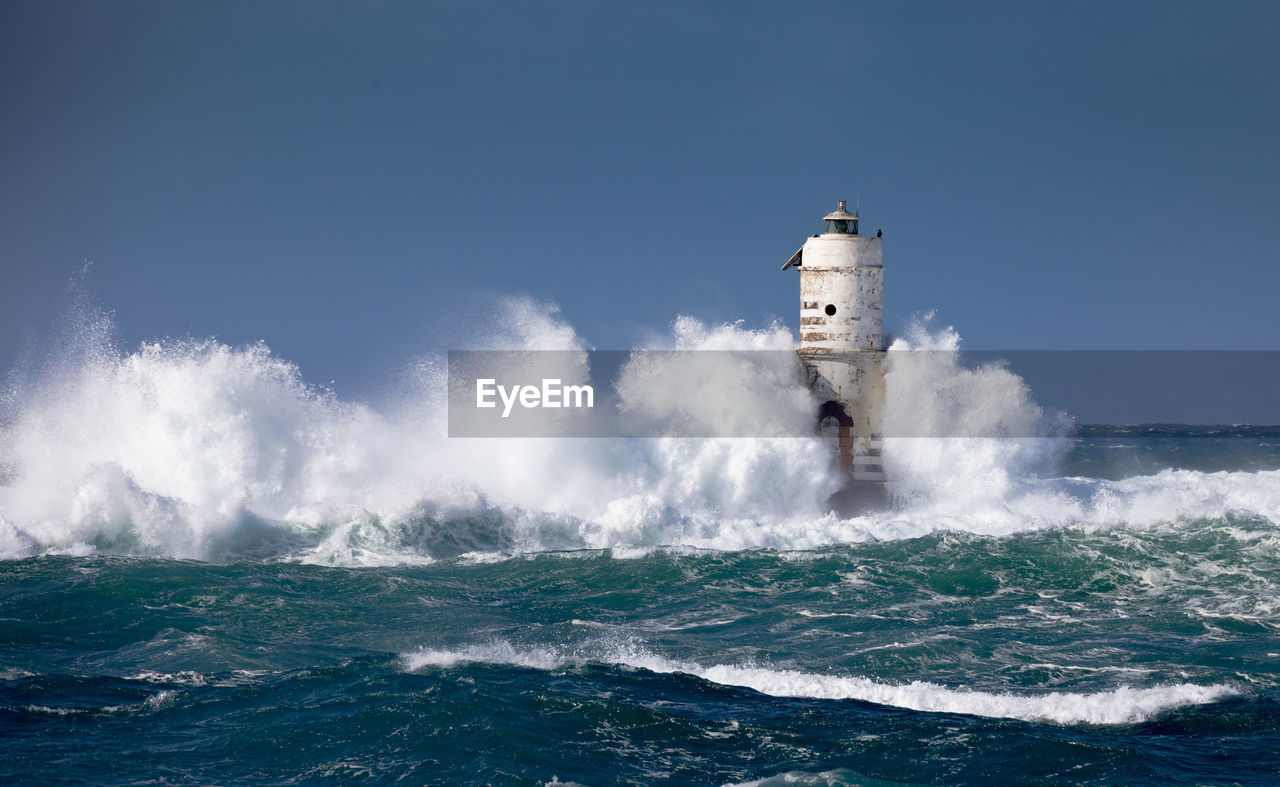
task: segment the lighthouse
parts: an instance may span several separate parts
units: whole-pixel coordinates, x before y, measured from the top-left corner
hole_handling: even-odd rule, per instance
[[[824,231],[809,238],[784,265],[782,270],[797,269],[800,277],[800,344],[798,352],[805,369],[809,386],[821,403],[815,415],[815,428],[831,441],[835,463],[846,476],[846,487],[833,502],[844,507],[865,507],[884,498],[883,483],[885,478],[881,463],[881,416],[884,400],[883,262],[881,238],[859,235],[859,214],[848,212],[845,201],[840,200],[837,209],[823,217]]]

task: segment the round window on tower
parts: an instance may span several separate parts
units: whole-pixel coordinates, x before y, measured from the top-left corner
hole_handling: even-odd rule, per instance
[[[836,307],[832,304],[828,304],[825,308],[825,313],[829,316],[834,316],[837,311]]]

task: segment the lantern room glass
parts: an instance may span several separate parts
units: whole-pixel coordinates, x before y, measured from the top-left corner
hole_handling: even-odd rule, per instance
[[[825,233],[848,234],[854,235],[858,234],[858,219],[827,219],[825,222]]]

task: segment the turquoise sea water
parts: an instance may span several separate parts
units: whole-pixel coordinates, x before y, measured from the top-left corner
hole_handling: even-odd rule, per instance
[[[334,780],[417,783],[816,783],[1276,783],[1280,773],[1280,522],[1234,502],[1241,494],[1273,499],[1280,451],[1266,436],[1194,437],[1176,433],[1095,437],[1074,442],[1060,463],[1055,489],[1089,486],[1095,501],[1139,477],[1173,500],[1193,495],[1217,514],[1178,513],[1137,523],[1068,522],[984,535],[979,523],[893,538],[884,519],[879,537],[800,548],[701,549],[675,546],[506,550],[452,544],[477,519],[418,522],[414,545],[428,565],[307,565],[283,552],[264,556],[259,540],[214,562],[116,554],[106,541],[92,554],[16,555],[0,563],[0,783],[322,783]],[[480,528],[499,532],[509,525],[499,516]]]

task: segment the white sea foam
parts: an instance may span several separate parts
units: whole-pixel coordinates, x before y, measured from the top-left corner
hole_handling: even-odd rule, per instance
[[[7,477],[0,493],[0,553],[7,557],[91,549],[205,559],[248,553],[350,565],[378,564],[430,559],[432,554],[698,543],[713,546],[722,524],[738,531],[737,543],[750,546],[755,523],[785,531],[786,521],[820,516],[819,504],[835,487],[823,447],[809,440],[631,440],[447,439],[443,368],[437,359],[422,359],[399,399],[378,408],[350,402],[303,382],[301,371],[260,344],[234,348],[208,339],[149,343],[130,353],[116,352],[97,318],[88,326],[59,357],[14,384],[4,402],[0,455]],[[505,304],[504,329],[490,339],[502,347],[579,350],[585,346],[551,308],[516,298]],[[701,330],[715,347],[738,335],[746,348],[776,343],[781,334],[705,328],[686,318],[675,328],[677,345],[687,348]],[[798,394],[791,409],[807,416],[808,402]]]
[[[843,768],[834,770],[817,772],[789,771],[761,779],[735,783],[727,783],[725,787],[807,787],[840,787],[844,785],[860,785],[867,787],[874,785],[890,785],[898,783],[873,778],[849,769]],[[864,734],[859,736],[859,740],[875,740],[880,736]]]
[[[511,554],[543,550],[610,549],[615,557],[641,556],[656,548],[807,550],[829,544],[916,537],[944,529],[997,536],[1048,527],[1140,527],[1183,519],[1242,515],[1280,524],[1280,472],[1218,473],[1175,471],[1117,481],[1044,477],[1060,444],[1053,439],[887,439],[884,460],[900,505],[893,511],[848,519],[825,511],[824,500],[838,486],[822,442],[808,438],[579,440],[447,439],[443,361],[435,357],[415,362],[401,395],[377,406],[347,401],[305,382],[299,369],[260,344],[234,348],[212,340],[160,341],[123,353],[112,345],[108,320],[89,312],[74,338],[42,365],[11,378],[0,419],[0,557],[103,551],[213,560],[252,557],[350,565],[426,562],[441,556]],[[955,424],[1050,434],[1052,425],[1017,378],[998,366],[966,371],[943,353],[934,364],[893,365],[893,356],[915,349],[954,349],[959,337],[925,320],[890,349],[888,418],[922,417],[941,429]],[[553,308],[526,299],[508,300],[486,347],[585,350],[587,345]],[[795,341],[784,327],[710,326],[684,316],[650,345],[676,349],[786,349]],[[812,401],[804,387],[755,367],[716,371],[740,387],[768,376],[768,385],[747,398],[760,420],[790,425],[812,418]],[[622,392],[634,401],[663,402],[645,375],[634,369]],[[709,382],[691,369],[693,385]]]
[[[1075,724],[1113,725],[1139,723],[1176,708],[1215,702],[1238,693],[1236,689],[1226,684],[1203,685],[1181,684],[1136,688],[1122,686],[1111,691],[1078,693],[1056,691],[1036,694],[1004,692],[991,693],[918,681],[900,684],[881,682],[862,677],[826,674],[755,666],[709,665],[668,659],[630,644],[590,646],[569,652],[548,648],[519,648],[504,640],[452,650],[423,649],[405,654],[401,659],[406,670],[415,671],[431,667],[446,668],[469,662],[511,665],[540,670],[559,670],[591,662],[621,665],[658,673],[686,673],[720,685],[744,687],[772,696],[838,700],[850,699],[926,712],[951,713],[1068,725]]]

